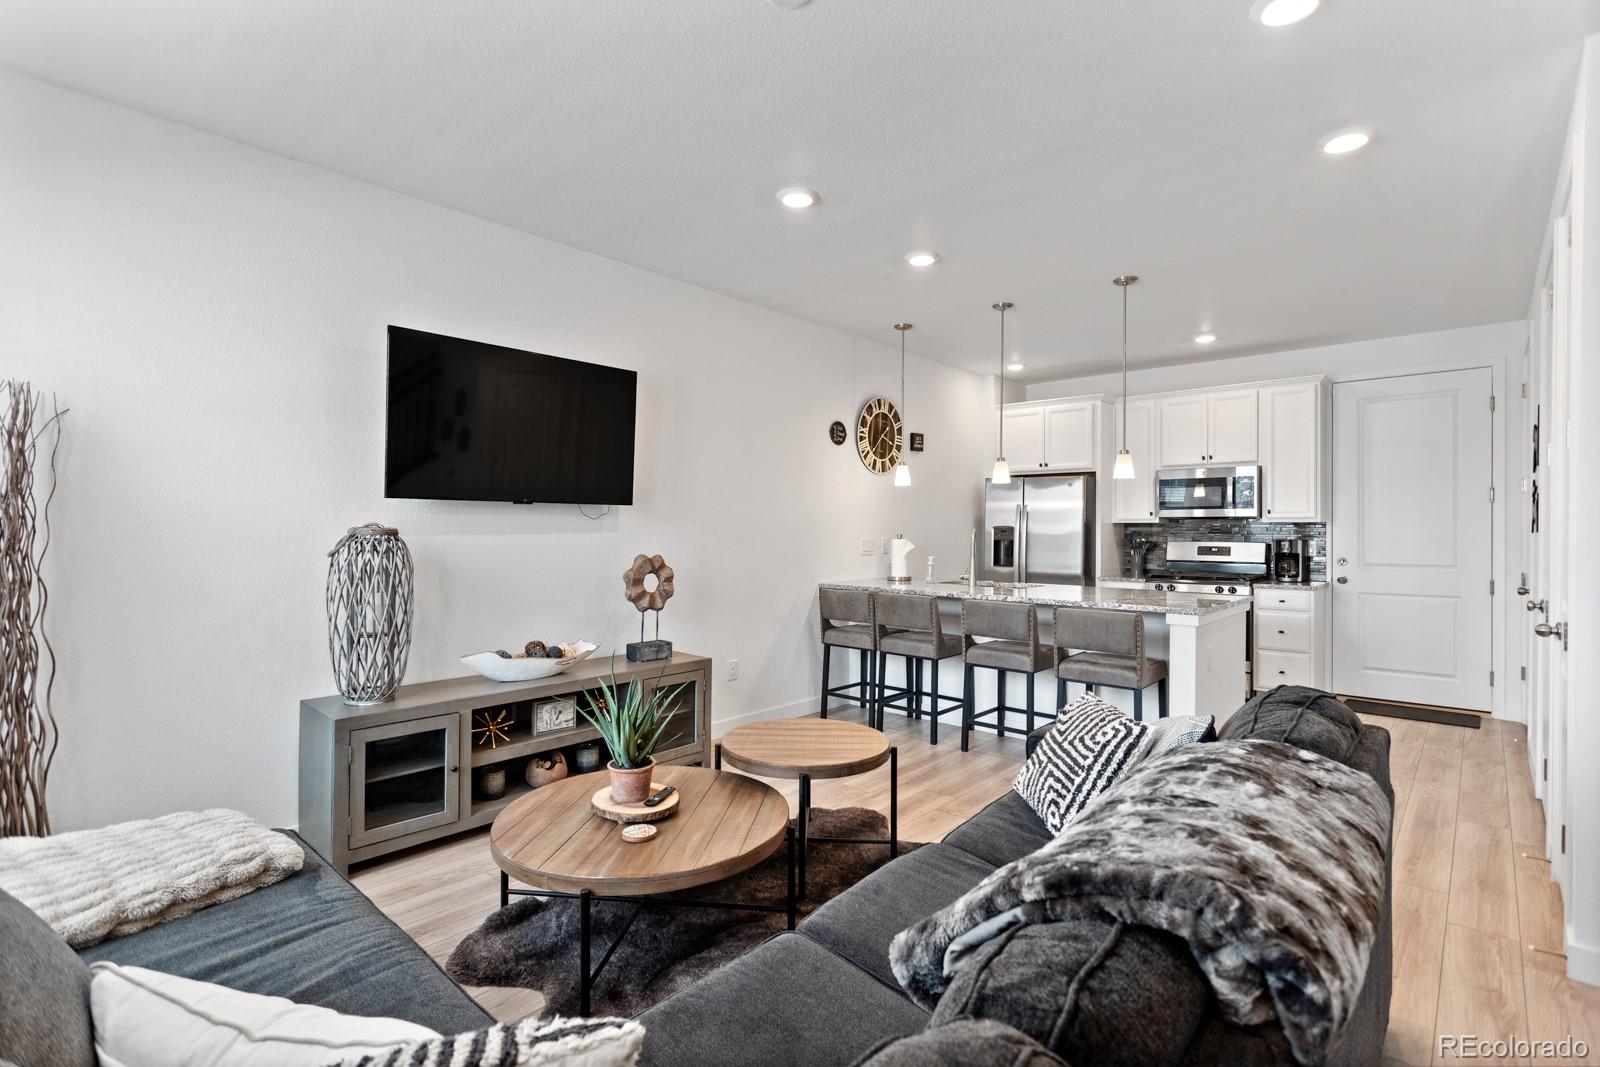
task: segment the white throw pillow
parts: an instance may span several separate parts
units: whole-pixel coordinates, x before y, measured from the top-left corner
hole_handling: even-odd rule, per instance
[[[437,1037],[435,1030],[394,1018],[347,1016],[320,1006],[296,1004],[284,998],[247,993],[138,967],[99,962],[92,965],[90,995],[94,1043],[100,1067],[297,1067],[302,1064],[318,1067],[368,1053],[382,1053],[404,1043]]]

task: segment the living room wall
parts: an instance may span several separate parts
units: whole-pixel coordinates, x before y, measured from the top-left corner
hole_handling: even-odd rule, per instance
[[[49,788],[56,828],[73,829],[175,809],[230,805],[275,825],[295,822],[297,701],[332,692],[322,603],[327,551],[350,525],[377,520],[399,527],[416,560],[417,612],[408,681],[461,675],[460,654],[540,639],[587,637],[616,650],[637,634],[637,614],[622,598],[621,574],[636,552],[661,552],[678,570],[677,594],[662,618],[662,636],[718,660],[713,707],[718,723],[809,708],[819,682],[814,583],[823,578],[875,574],[887,561],[860,555],[862,539],[905,535],[959,571],[993,433],[991,382],[915,357],[908,368],[909,428],[927,434],[927,452],[912,456],[915,487],[897,490],[827,438],[828,423],[851,420],[868,395],[897,395],[896,308],[884,307],[881,345],[10,73],[0,75],[0,343],[4,372],[56,392],[67,414],[46,575],[50,585],[48,631],[60,663],[53,698],[62,738]],[[635,503],[591,520],[570,507],[383,500],[385,326],[390,323],[635,369],[641,374]]]

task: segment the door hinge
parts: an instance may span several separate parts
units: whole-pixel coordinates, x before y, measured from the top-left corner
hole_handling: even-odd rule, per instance
[[[1496,583],[1495,579],[1491,579],[1489,585],[1489,591],[1491,596],[1495,595],[1496,589]]]
[[[1528,677],[1526,665],[1520,668],[1520,681],[1526,681]]]
[[[1526,382],[1521,383],[1520,392],[1521,398],[1526,399],[1528,396],[1528,386]]]
[[[1497,404],[1496,398],[1492,393],[1489,399],[1489,409],[1492,413],[1497,410],[1496,404]]]
[[[1566,851],[1567,828],[1565,824],[1561,825],[1560,840],[1560,852],[1564,855]]]
[[[1491,687],[1495,687],[1495,672],[1491,670],[1489,678],[1489,683]]]
[[[1491,486],[1489,490],[1489,499],[1492,505],[1496,500],[1496,487]]]
[[[1541,768],[1541,781],[1548,781],[1548,757],[1542,759]]]
[[[353,766],[353,746],[347,746],[346,751],[346,761],[347,767]]]

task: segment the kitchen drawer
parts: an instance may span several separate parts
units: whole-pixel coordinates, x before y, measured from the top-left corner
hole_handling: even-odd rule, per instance
[[[1279,685],[1294,685],[1311,686],[1315,683],[1311,655],[1307,653],[1262,650],[1257,652],[1254,663],[1253,685],[1259,690],[1267,690]]]
[[[1279,611],[1294,611],[1309,612],[1313,609],[1315,593],[1310,590],[1270,587],[1255,590],[1255,602],[1258,608]]]
[[[1306,653],[1312,652],[1312,617],[1310,613],[1259,609],[1255,613],[1255,633],[1257,648],[1262,649]]]

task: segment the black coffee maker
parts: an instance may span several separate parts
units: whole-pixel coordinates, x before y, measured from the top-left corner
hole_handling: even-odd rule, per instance
[[[1273,574],[1276,581],[1308,584],[1311,580],[1311,570],[1314,542],[1308,539],[1285,539],[1274,541],[1274,553]]]

